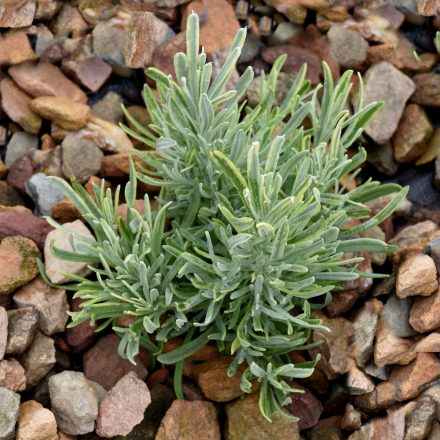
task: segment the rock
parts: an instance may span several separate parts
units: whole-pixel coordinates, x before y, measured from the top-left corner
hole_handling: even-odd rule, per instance
[[[8,167],[11,167],[14,162],[19,158],[25,155],[32,155],[35,150],[36,152],[38,145],[38,138],[25,132],[15,132],[12,136],[7,146],[5,158],[5,162]]]
[[[83,218],[81,213],[75,206],[71,201],[66,198],[56,203],[52,208],[51,216],[56,220],[61,223],[67,223],[72,222],[76,220],[82,220]]]
[[[150,388],[151,399],[152,401],[145,411],[142,422],[134,427],[132,431],[126,436],[121,436],[115,437],[115,440],[155,440],[156,434],[159,428],[161,421],[174,400],[175,400],[175,395],[169,388],[161,384],[153,384]]]
[[[92,272],[88,267],[88,263],[66,261],[58,258],[53,255],[51,249],[51,242],[57,248],[68,251],[75,251],[70,240],[71,235],[61,230],[52,230],[47,236],[44,248],[45,266],[46,273],[51,282],[55,284],[64,284],[70,280],[61,273],[68,273],[76,275],[86,276]],[[77,220],[71,223],[65,223],[63,226],[72,233],[85,237],[90,240],[95,241],[93,236],[81,220]],[[75,243],[75,238],[73,240]]]
[[[11,440],[15,439],[15,427],[17,420],[19,412],[20,399],[20,395],[13,392],[5,388],[0,387],[0,438],[3,440]]]
[[[28,351],[21,357],[21,362],[25,370],[27,385],[27,390],[38,384],[52,369],[56,362],[54,340],[51,338],[46,336],[39,331],[37,331],[32,344]]]
[[[58,67],[49,63],[43,62],[36,64],[27,62],[10,68],[8,72],[11,77],[19,86],[23,90],[33,97],[48,96],[65,96],[77,102],[84,103],[87,101],[87,96],[82,90],[64,75]]]
[[[433,129],[432,125],[423,109],[416,104],[409,104],[405,109],[396,131],[393,136],[393,140],[394,154],[396,161],[401,163],[410,162],[419,157],[425,152],[429,141],[433,133]]]
[[[381,315],[390,331],[396,336],[401,337],[406,337],[415,335],[416,333],[409,323],[410,308],[412,303],[411,298],[407,298],[399,299],[395,294],[391,294],[385,304],[381,312]]]
[[[23,205],[24,202],[19,193],[5,182],[0,180],[0,206],[12,206]]]
[[[178,399],[173,402],[162,421],[155,440],[172,440],[176,439],[183,440],[191,440],[201,436],[207,440],[221,440],[220,431],[217,419],[216,409],[211,402],[201,401],[187,401]],[[197,413],[197,417],[193,416]]]
[[[153,54],[152,61],[152,66],[157,68],[162,71],[166,74],[170,74],[175,80],[174,57],[178,52],[185,52],[186,46],[186,36],[185,32],[180,32],[160,45],[156,48]]]
[[[361,417],[361,413],[354,408],[350,403],[347,403],[341,423],[341,428],[347,431],[353,431],[360,428],[362,422]]]
[[[107,20],[99,20],[94,28],[92,32],[93,52],[96,56],[111,64],[111,65],[124,66],[124,54],[126,33],[126,29],[128,25],[129,18],[129,14],[118,14]]]
[[[14,161],[14,162],[11,166],[9,173],[8,172],[7,182],[11,187],[20,192],[23,193],[25,192],[25,186],[26,182],[30,179],[33,174],[33,169],[31,159],[27,156],[22,156]]]
[[[84,20],[80,12],[77,7],[68,3],[63,2],[61,9],[56,18],[52,26],[57,37],[67,37],[71,35],[73,39],[83,37],[86,33],[89,27],[88,23]]]
[[[419,332],[422,333],[433,330],[440,327],[440,289],[428,297],[417,299],[411,307],[409,322],[414,329]]]
[[[0,306],[0,360],[2,360],[5,354],[7,344],[8,334],[8,315],[4,307]]]
[[[98,173],[101,167],[103,157],[103,153],[94,142],[84,139],[77,139],[74,135],[69,135],[62,141],[62,170],[64,175],[68,178],[74,176],[80,184],[87,182],[90,177]]]
[[[440,74],[432,73],[424,73],[413,76],[413,80],[416,86],[416,90],[411,99],[415,103],[424,106],[440,107]]]
[[[55,416],[59,430],[66,434],[75,435],[86,434],[94,430],[94,422],[98,415],[98,398],[95,390],[92,385],[81,372],[64,371],[49,378],[49,389],[52,407],[52,410]]]
[[[20,411],[18,421],[17,436],[17,440],[58,440],[57,427],[56,421],[53,413],[34,400],[30,400],[20,404]]]
[[[131,68],[145,68],[150,65],[152,59],[153,53],[156,48],[167,40],[174,36],[172,29],[163,21],[158,18],[151,12],[136,12],[131,14],[131,17],[126,38],[124,52],[124,60],[126,65]]]
[[[72,328],[67,328],[65,333],[66,341],[69,346],[73,348],[73,351],[81,351],[89,347],[92,343],[96,336],[95,330],[95,326],[90,326],[90,320],[88,320]],[[80,311],[80,304],[84,301],[79,298],[73,298],[70,303],[70,307],[71,311]]]
[[[243,398],[227,404],[226,409],[227,420],[225,430],[225,437],[229,440],[249,440],[253,439],[266,440],[300,440],[298,424],[287,419],[281,416],[274,416],[271,423],[263,417],[259,408],[258,403],[259,393],[253,393]],[[160,440],[164,439],[169,437],[162,437]]]
[[[438,55],[431,53],[422,53],[416,57],[414,53],[417,53],[416,48],[402,33],[397,36],[397,44],[394,44],[392,55],[387,59],[399,69],[404,71],[423,72],[430,72],[438,60]]]
[[[81,129],[78,133],[75,134],[78,138],[88,140],[94,142],[102,151],[110,153],[128,153],[132,151],[133,145],[126,133],[118,126],[109,122],[92,115],[89,120],[85,128]]]
[[[409,254],[416,253],[422,253],[424,249],[432,239],[434,239],[438,234],[436,224],[429,220],[421,222],[403,228],[395,237],[390,240],[390,244],[395,244],[398,248],[393,256],[393,262],[396,264]]]
[[[134,372],[129,372],[119,380],[113,388],[109,391],[99,407],[98,417],[96,423],[96,431],[99,436],[109,438],[119,435],[126,435],[130,433],[134,427],[142,421],[145,410],[151,402],[150,392],[144,382],[140,380]]]
[[[24,353],[31,344],[33,340],[38,321],[38,312],[31,307],[28,307],[16,310],[10,310],[7,312],[8,316],[8,341],[6,349],[6,354],[17,355]]]
[[[53,229],[46,220],[28,213],[8,212],[0,212],[0,240],[3,240],[4,238],[18,235],[26,237],[33,241],[41,249],[43,249],[45,240],[48,233]]]
[[[232,400],[242,395],[243,393],[240,387],[240,382],[243,369],[239,368],[236,374],[230,378],[228,375],[227,370],[232,361],[232,358],[226,356],[204,362],[197,368],[196,377],[197,384],[207,399],[218,402],[224,402]]]
[[[200,35],[200,43],[204,48],[205,52],[209,55],[215,54],[222,49],[229,48],[240,26],[235,14],[233,7],[227,0],[195,0],[187,4],[182,18],[181,25],[182,32],[185,30],[188,15],[193,11],[205,19],[201,20]]]
[[[420,396],[417,400],[413,401],[406,405],[408,411],[405,420],[405,440],[415,440],[426,439],[430,431],[434,421],[437,408],[436,402],[430,396]]]
[[[32,280],[38,273],[37,258],[40,258],[40,253],[35,243],[26,237],[18,236],[7,237],[2,240],[0,244],[0,260],[2,263],[0,266],[0,297],[11,292]]]
[[[51,335],[55,333],[64,331],[68,318],[67,312],[69,309],[67,301],[66,291],[62,289],[58,289],[51,287],[45,283],[41,277],[37,277],[30,283],[16,291],[13,298],[17,307],[22,308],[30,306],[34,308],[38,313],[38,325],[40,330],[47,335]]]
[[[371,67],[367,72],[364,79],[365,85],[364,106],[375,101],[384,101],[384,107],[367,127],[364,131],[377,143],[384,143],[390,139],[396,130],[406,102],[415,90],[415,86],[412,80],[398,70],[388,62],[383,61]]]
[[[376,299],[371,299],[365,303],[357,313],[352,321],[354,330],[353,341],[350,349],[356,362],[359,367],[365,366],[373,354],[373,343],[376,332],[379,315],[383,307],[383,303]]]
[[[3,161],[3,160],[0,159],[0,178],[4,178],[7,176],[8,172],[8,168]],[[1,142],[0,142],[0,145],[1,143],[3,147],[5,143]],[[1,131],[1,127],[0,130]],[[0,134],[1,136],[1,133]]]
[[[374,361],[377,366],[381,367],[392,364],[407,364],[413,360],[416,355],[413,346],[413,341],[406,339],[397,336],[389,326],[386,320],[382,316],[379,318],[376,336],[376,341],[374,349]]]
[[[422,155],[416,160],[416,165],[422,165],[427,163],[433,160],[440,155],[440,128],[435,128],[432,136],[429,142],[427,147]]]
[[[48,176],[52,176],[63,177],[61,169],[62,156],[61,151],[61,144],[52,149],[46,150],[37,150],[32,157],[32,162],[34,169],[35,173],[42,173]]]
[[[418,11],[420,15],[427,16],[436,16],[440,15],[440,5],[437,0],[417,0],[416,2]]]
[[[395,396],[398,401],[404,401],[415,397],[420,394],[422,385],[429,383],[440,376],[440,361],[436,355],[428,353],[418,353],[416,359],[408,365],[400,367],[396,367],[391,374],[389,381],[395,386],[396,392]]]
[[[51,181],[46,174],[40,172],[33,175],[27,182],[25,186],[26,193],[31,197],[35,205],[35,214],[43,216],[50,216],[52,207],[56,203],[64,198],[63,193]]]
[[[24,391],[26,388],[26,379],[25,372],[23,368],[19,362],[13,358],[8,358],[10,359],[0,361],[0,386],[14,392]]]
[[[354,68],[359,66],[366,60],[368,51],[368,42],[358,32],[346,28],[342,26],[333,25],[327,34],[330,44],[330,50],[333,56],[342,67],[347,68]]]
[[[389,410],[387,417],[371,419],[366,425],[362,426],[360,430],[353,433],[348,439],[351,440],[373,440],[385,438],[391,440],[404,440],[406,410],[398,409],[396,410]]]
[[[77,62],[71,67],[77,80],[85,87],[94,93],[98,92],[110,76],[112,72],[111,66],[99,58],[95,57],[90,57]]]
[[[2,108],[9,118],[21,126],[26,131],[33,134],[37,134],[41,127],[41,118],[30,108],[31,98],[21,90],[8,78],[4,78],[0,83],[1,104]]]
[[[422,339],[415,345],[414,350],[417,352],[433,353],[440,352],[440,333],[432,333]]]
[[[147,377],[147,371],[143,364],[138,359],[136,366],[127,360],[122,358],[118,355],[119,337],[114,334],[110,334],[100,338],[96,344],[84,354],[83,361],[84,373],[87,378],[101,385],[104,389],[109,390],[124,376],[130,372],[134,372],[142,381]]]
[[[122,122],[124,118],[121,106],[122,104],[122,99],[120,95],[115,92],[110,91],[101,99],[91,106],[91,111],[92,115],[110,122],[117,125]]]
[[[319,364],[329,380],[331,380],[349,371],[348,356],[348,348],[351,342],[353,331],[353,325],[347,320],[341,317],[330,319],[320,312],[315,315],[322,319],[323,325],[331,329],[330,333],[317,330],[313,331],[312,341],[323,341],[319,348],[310,350],[311,354],[314,356],[321,352],[322,357]]]
[[[347,374],[346,381],[346,388],[348,392],[352,395],[358,395],[367,394],[373,391],[374,387],[375,387],[373,381],[360,369],[353,365],[350,369]]]
[[[75,101],[65,96],[41,96],[31,101],[31,108],[42,117],[51,121],[59,127],[66,130],[73,131],[77,131],[85,126],[91,109],[86,105]]]
[[[438,289],[437,274],[436,267],[433,259],[427,255],[421,254],[416,254],[410,256],[402,262],[398,269],[397,275],[396,290],[397,296],[400,298],[404,298],[408,296],[415,296],[419,295],[424,296],[428,296]]]
[[[31,46],[28,38],[25,32],[20,31],[14,32],[11,31],[4,34],[0,37],[0,65],[12,65],[19,64],[26,61],[34,61],[37,57]]]
[[[276,45],[280,45],[288,43],[290,39],[300,34],[304,29],[300,26],[290,22],[280,22],[276,28],[268,38],[269,43],[274,46]],[[252,57],[247,60],[242,62],[250,62],[259,53],[258,52]],[[260,49],[260,45],[258,45],[258,49]]]
[[[37,6],[34,19],[46,21],[47,20],[51,20],[59,10],[61,6],[61,2],[58,0],[37,0]]]
[[[129,160],[130,156],[135,162],[136,160],[134,154],[128,152],[126,153],[118,153],[105,156],[102,161],[102,165],[99,174],[105,177],[121,177],[129,175]]]
[[[272,65],[278,57],[283,54],[287,54],[287,59],[283,67],[284,71],[291,74],[296,74],[305,62],[307,65],[307,77],[313,84],[317,84],[319,82],[322,71],[321,60],[315,53],[307,49],[301,47],[288,45],[283,45],[281,46],[275,46],[266,48],[262,52],[262,56],[263,60]]]
[[[296,392],[289,393],[288,397],[291,399],[291,403],[286,406],[286,409],[293,415],[299,418],[298,426],[300,431],[312,428],[317,425],[324,408],[319,400],[308,390],[296,382],[291,381],[289,384],[294,389],[302,390],[302,393],[294,393]]]
[[[32,25],[35,13],[36,7],[36,0],[30,0],[28,1],[23,1],[13,2],[15,3],[12,7],[8,7],[8,5],[0,6],[0,28],[19,28],[28,26]]]
[[[438,438],[440,438],[440,423],[436,421],[434,421],[433,424],[431,431],[428,437],[427,436],[427,440],[435,440]]]

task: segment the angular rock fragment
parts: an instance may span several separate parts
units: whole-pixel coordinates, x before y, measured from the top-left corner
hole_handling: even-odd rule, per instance
[[[2,240],[0,244],[0,260],[2,263],[0,266],[0,303],[2,295],[6,295],[32,280],[38,273],[37,258],[41,257],[38,248],[34,242],[26,237],[18,236],[7,237]]]
[[[41,277],[37,277],[30,283],[16,291],[13,297],[14,302],[18,308],[33,307],[38,313],[38,325],[40,330],[47,335],[51,335],[55,333],[64,331],[68,318],[67,310],[69,309],[67,300],[66,291],[62,289],[58,289],[48,286]]]
[[[390,139],[396,130],[406,102],[415,90],[415,86],[412,80],[401,72],[388,62],[384,61],[371,67],[367,72],[365,78],[365,89],[364,104],[366,105],[375,101],[384,101],[384,107],[367,127],[364,131],[377,143],[384,143]]]
[[[50,280],[55,284],[62,284],[70,281],[61,273],[71,273],[77,275],[86,276],[91,272],[87,263],[66,261],[55,257],[51,250],[51,243],[58,248],[67,251],[75,251],[70,240],[70,234],[60,230],[52,230],[47,236],[44,248],[45,266],[46,273]],[[65,223],[63,226],[74,234],[83,236],[92,241],[96,241],[82,221],[77,220],[71,223]]]
[[[20,411],[18,420],[17,435],[17,440],[58,440],[57,427],[56,421],[53,413],[35,400],[28,400],[20,405]]]
[[[52,410],[55,416],[59,430],[66,434],[75,435],[79,435],[86,434],[94,430],[95,420],[98,415],[98,397],[94,388],[81,372],[66,371],[52,376],[49,380],[49,387]]]
[[[147,377],[147,370],[138,359],[135,366],[127,360],[121,358],[118,354],[118,349],[120,338],[114,334],[110,334],[100,338],[98,342],[90,349],[85,354],[83,360],[84,372],[86,377],[104,387],[104,389],[109,390],[124,376],[130,372],[135,372],[141,381]]]
[[[3,440],[11,440],[15,439],[15,428],[19,412],[20,399],[20,395],[13,392],[5,388],[0,387],[0,438]]]
[[[27,389],[31,388],[38,384],[51,370],[55,364],[56,360],[55,355],[55,347],[53,339],[44,335],[44,334],[37,330],[32,344],[28,351],[22,356],[20,360],[25,370],[27,386]]]
[[[175,400],[162,420],[161,424],[156,436],[155,440],[170,440],[174,439],[185,440],[191,440],[201,435],[205,440],[221,440],[220,431],[217,419],[216,410],[214,406],[211,402],[201,401],[195,401]],[[234,437],[229,436],[230,440],[234,440]],[[193,416],[197,413],[197,417]]]
[[[150,392],[144,382],[140,380],[134,372],[129,372],[119,380],[116,384],[106,395],[99,407],[98,417],[96,423],[96,431],[99,436],[109,438],[119,435],[126,435],[130,433],[134,427],[142,421],[145,410],[151,402]]]

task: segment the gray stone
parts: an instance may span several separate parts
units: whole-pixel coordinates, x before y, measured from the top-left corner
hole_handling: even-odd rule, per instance
[[[88,181],[90,177],[97,174],[100,170],[103,157],[103,154],[99,147],[93,142],[89,140],[77,138],[76,136],[69,135],[62,141],[62,171],[65,177],[69,179],[74,176],[78,182],[82,184]]]
[[[394,152],[392,144],[389,141],[384,144],[376,144],[368,146],[368,152],[367,161],[375,167],[379,171],[384,174],[388,176],[394,176],[398,169],[399,164],[394,157]]]
[[[44,173],[36,173],[26,183],[25,188],[26,192],[31,198],[35,204],[35,214],[43,216],[50,216],[52,207],[58,202],[62,200],[64,197],[63,193],[56,187]]]
[[[21,288],[14,294],[13,299],[18,308],[29,307],[34,307],[39,316],[38,324],[41,331],[47,335],[51,335],[55,333],[64,331],[68,318],[67,312],[69,309],[66,292],[64,289],[59,289],[51,287],[45,283],[41,277],[37,277],[30,283]]]
[[[95,420],[98,415],[98,397],[94,388],[81,372],[68,371],[64,371],[49,378],[49,389],[53,413],[55,414],[59,430],[67,434],[74,435],[79,435],[86,434],[94,430]]]
[[[287,44],[290,39],[298,35],[303,31],[303,27],[299,25],[287,21],[279,23],[274,32],[268,37],[268,41],[270,45],[276,45]]]
[[[385,320],[387,327],[395,336],[404,338],[415,335],[416,333],[409,323],[409,319],[410,309],[412,302],[410,298],[406,298],[400,299],[394,294],[389,297],[382,310],[380,316]]]
[[[388,380],[391,371],[391,367],[387,365],[385,366],[379,367],[374,364],[374,362],[370,362],[370,363],[366,365],[363,369],[364,372],[370,376],[379,379],[383,381]]]
[[[424,250],[425,254],[429,255],[434,261],[436,266],[437,272],[438,273],[440,273],[440,237],[437,237],[430,242]],[[439,156],[436,161],[436,169],[437,167],[437,163],[438,163],[440,167],[440,164],[439,160],[440,156]]]
[[[121,106],[122,104],[122,99],[120,95],[115,92],[110,91],[101,99],[91,106],[91,110],[92,114],[100,118],[108,121],[114,124],[118,124],[123,121],[123,114]]]
[[[373,102],[383,102],[384,106],[373,120],[364,131],[377,143],[382,144],[388,141],[392,136],[396,130],[406,102],[415,90],[415,84],[410,78],[401,72],[389,62],[383,61],[370,67],[365,76],[364,99],[364,106]]]
[[[377,327],[379,313],[381,312],[383,306],[382,302],[376,299],[371,299],[370,301],[366,302],[358,312],[353,321],[354,330],[353,343],[351,347],[355,360],[358,366],[363,367],[369,360],[373,354],[373,345]]]
[[[9,168],[13,164],[15,160],[22,156],[27,155],[31,156],[37,149],[38,145],[38,138],[34,135],[24,132],[15,132],[11,138],[7,146],[5,158],[5,163]]]
[[[0,387],[0,440],[13,440],[15,437],[15,426],[18,418],[20,401],[20,395],[13,392],[5,388]]]
[[[33,342],[29,349],[21,358],[21,363],[25,370],[27,385],[27,389],[31,388],[38,384],[52,369],[56,362],[55,354],[56,352],[53,339],[45,335],[39,331],[37,331]]]
[[[255,58],[259,54],[260,49],[263,45],[260,39],[256,35],[252,33],[248,33],[239,58],[238,63],[245,63],[249,62]]]
[[[122,18],[117,16],[107,20],[100,20],[94,28],[92,33],[93,49],[94,54],[107,62],[121,66],[125,66],[124,59],[125,38],[127,22]]]
[[[405,418],[405,435],[404,440],[418,440],[426,438],[430,431],[435,417],[437,406],[435,400],[428,396],[423,396],[408,404],[411,408]]]
[[[6,311],[5,308],[0,306],[0,360],[2,360],[4,356],[6,350],[8,335],[8,316]]]
[[[13,355],[18,355],[24,353],[26,349],[30,346],[33,340],[35,332],[37,328],[38,320],[38,313],[32,306],[20,309],[10,310],[7,312],[8,316],[8,340],[6,350],[6,354]]]
[[[330,45],[330,52],[336,60],[342,67],[349,68],[354,68],[359,66],[366,60],[369,46],[367,41],[363,38],[361,34],[355,31],[339,25],[333,25],[327,35]]]

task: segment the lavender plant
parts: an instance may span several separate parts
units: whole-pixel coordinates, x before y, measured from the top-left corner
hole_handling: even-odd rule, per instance
[[[243,392],[250,392],[253,380],[260,383],[260,410],[268,420],[276,413],[288,414],[282,409],[289,401],[289,393],[298,391],[290,386],[289,380],[311,376],[316,361],[294,364],[288,355],[291,351],[310,347],[310,334],[314,329],[326,330],[312,312],[331,302],[331,294],[342,282],[373,275],[359,272],[356,268],[362,258],[345,256],[358,252],[390,252],[393,248],[377,239],[361,238],[359,234],[380,223],[393,212],[408,191],[394,184],[380,184],[369,179],[353,190],[347,189],[367,156],[362,146],[350,156],[346,153],[379,109],[381,104],[363,105],[361,81],[356,106],[351,113],[347,106],[351,73],[346,71],[335,86],[328,67],[324,63],[324,85],[313,89],[306,79],[306,67],[300,70],[282,103],[277,105],[275,99],[277,79],[285,58],[277,60],[270,74],[259,77],[260,101],[253,109],[247,105],[244,96],[254,77],[249,67],[231,90],[229,84],[247,32],[243,29],[238,32],[224,65],[214,79],[205,53],[199,50],[199,28],[197,14],[189,16],[186,34],[186,53],[176,54],[174,61],[176,80],[152,67],[146,73],[156,84],[158,98],[147,84],[144,90],[144,100],[152,122],[145,128],[126,111],[126,116],[136,130],[123,126],[129,135],[145,143],[149,150],[136,152],[144,163],[135,169],[132,163],[130,180],[124,191],[128,210],[127,219],[118,216],[119,188],[114,197],[102,187],[95,187],[95,201],[79,184],[53,179],[81,212],[95,234],[97,242],[92,244],[81,236],[72,235],[73,253],[53,248],[54,254],[62,258],[91,263],[94,276],[88,278],[73,276],[70,287],[84,301],[80,312],[72,312],[71,327],[90,319],[101,330],[109,325],[121,337],[120,354],[133,361],[141,346],[146,347],[161,364],[175,365],[175,392],[182,398],[181,377],[184,360],[209,343],[215,343],[220,352],[234,356],[227,374],[234,375],[241,364],[247,365],[240,382]],[[153,213],[146,194],[144,215],[135,208],[137,180],[160,187],[159,211]],[[380,212],[373,215],[366,203],[389,194],[395,195]],[[184,341],[173,351],[163,352],[164,342],[180,337]],[[133,320],[129,327],[118,326],[118,319],[127,315]]]

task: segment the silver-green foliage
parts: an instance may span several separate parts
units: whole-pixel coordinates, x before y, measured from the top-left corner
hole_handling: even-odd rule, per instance
[[[132,172],[124,194],[129,209],[126,220],[117,215],[118,196],[113,200],[109,191],[96,187],[94,201],[79,184],[71,186],[59,179],[55,180],[83,214],[96,236],[97,243],[92,244],[79,237],[73,237],[74,253],[52,249],[59,257],[91,262],[95,276],[88,279],[72,275],[74,295],[85,300],[81,311],[72,313],[72,326],[91,318],[101,329],[109,325],[121,336],[120,353],[132,360],[143,345],[163,364],[175,364],[176,392],[181,396],[180,377],[184,359],[209,343],[215,343],[221,352],[234,356],[228,372],[232,375],[243,362],[247,367],[241,379],[242,391],[250,393],[252,381],[260,381],[260,408],[265,417],[270,418],[289,402],[288,393],[296,391],[289,384],[290,379],[308,377],[313,371],[314,361],[298,365],[291,363],[289,351],[307,348],[312,330],[323,329],[321,321],[313,317],[313,310],[321,308],[331,300],[331,292],[343,282],[366,276],[355,269],[360,257],[346,257],[357,252],[388,252],[392,249],[379,240],[360,238],[359,234],[380,223],[392,213],[407,191],[396,185],[367,181],[350,192],[347,187],[367,157],[362,147],[350,156],[346,153],[381,106],[376,104],[363,105],[361,84],[357,104],[352,114],[347,109],[351,72],[346,72],[335,86],[328,68],[324,64],[324,86],[313,89],[305,78],[305,66],[298,74],[283,102],[275,104],[275,89],[284,58],[278,59],[268,77],[260,77],[260,103],[254,108],[247,107],[243,98],[254,76],[249,67],[231,90],[228,85],[245,39],[245,29],[238,32],[225,63],[216,77],[212,79],[212,66],[199,48],[198,16],[193,14],[188,18],[186,54],[180,53],[175,56],[176,81],[154,68],[146,72],[156,83],[158,99],[147,85],[143,92],[152,123],[145,128],[127,113],[137,131],[125,127],[127,132],[157,152],[138,152],[146,165]],[[135,210],[136,179],[161,187],[159,212],[152,212],[146,195],[144,215]],[[372,216],[366,203],[396,192],[384,209]],[[175,351],[161,353],[164,342],[179,337],[184,341]],[[130,327],[118,327],[118,317],[132,316]]]

